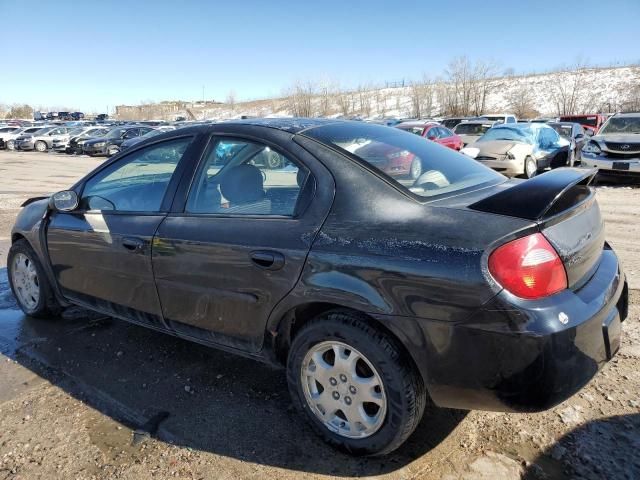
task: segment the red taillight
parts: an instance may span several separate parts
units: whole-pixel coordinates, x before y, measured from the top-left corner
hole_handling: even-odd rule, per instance
[[[555,250],[541,233],[536,233],[507,243],[499,247],[490,254],[488,264],[490,273],[499,284],[516,296],[527,299],[536,299],[548,296],[567,288],[567,278],[565,269],[562,261]]]

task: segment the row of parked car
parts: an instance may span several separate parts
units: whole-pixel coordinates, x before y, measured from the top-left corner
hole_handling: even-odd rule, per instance
[[[463,153],[507,176],[522,176],[529,179],[547,168],[581,165],[600,168],[603,174],[611,176],[629,175],[640,171],[640,114],[634,113],[610,115],[599,114],[566,116],[550,119],[517,120],[515,116],[507,114],[487,115],[480,117],[462,117],[433,120],[414,120],[395,122],[394,126],[418,135]],[[390,162],[389,173],[409,171],[412,178],[418,178],[422,173],[418,164],[399,167]]]
[[[177,128],[175,125],[153,125],[134,123],[136,124],[110,125],[101,124],[73,125],[69,126],[59,125],[31,126],[27,127],[11,126],[0,126],[0,147],[12,150],[45,152],[50,151],[72,154],[86,154],[92,156],[111,156],[126,148],[154,135]]]

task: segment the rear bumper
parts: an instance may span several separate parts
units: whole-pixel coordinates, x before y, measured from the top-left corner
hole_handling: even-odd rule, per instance
[[[498,411],[530,412],[548,409],[570,397],[583,387],[617,351],[620,345],[621,323],[627,316],[628,292],[624,275],[614,252],[607,247],[604,251],[599,267],[589,281],[577,291],[566,290],[541,301],[527,301],[519,299],[503,291],[463,324],[452,326],[440,324],[423,324],[421,330],[425,333],[426,364],[420,366],[432,399],[437,405],[446,407]]]

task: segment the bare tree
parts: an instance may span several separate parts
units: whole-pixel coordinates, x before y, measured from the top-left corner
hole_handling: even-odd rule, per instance
[[[33,118],[33,109],[30,105],[26,104],[20,105],[16,104],[11,106],[11,107],[5,118],[10,119],[29,119]]]
[[[369,90],[366,86],[360,86],[358,88],[357,92],[359,108],[359,112],[363,115],[367,117],[371,117],[371,96]]]
[[[338,105],[340,112],[343,116],[349,116],[352,110],[351,107],[351,101],[350,94],[345,91],[339,91],[336,97]]]
[[[412,82],[410,85],[411,109],[410,115],[416,118],[428,117],[432,116],[434,90],[433,83],[425,76],[421,82]]]
[[[590,70],[585,64],[578,62],[572,67],[564,71],[559,71],[551,75],[547,86],[549,94],[555,106],[557,115],[568,115],[588,112],[592,110],[597,106],[596,97],[594,90],[594,86],[590,80]]]
[[[312,100],[314,96],[314,85],[310,82],[305,83],[299,82],[290,88],[286,97],[288,110],[296,117],[309,117],[313,116]]]
[[[235,110],[236,102],[236,94],[234,90],[230,90],[227,95],[226,100],[226,104],[233,110]]]
[[[524,83],[520,83],[517,88],[508,94],[507,98],[510,110],[519,118],[530,118],[538,116],[539,112],[535,108],[535,98],[530,86]]]

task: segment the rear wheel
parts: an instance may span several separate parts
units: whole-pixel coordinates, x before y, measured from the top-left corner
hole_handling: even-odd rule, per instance
[[[47,146],[45,142],[43,141],[37,141],[34,146],[35,150],[39,152],[44,152],[47,150]]]
[[[42,266],[36,254],[26,240],[22,239],[15,242],[10,248],[7,261],[9,282],[13,293],[21,309],[28,315],[34,317],[48,317],[57,315],[60,311],[60,307],[55,298],[53,291]]]
[[[410,169],[410,173],[411,177],[413,180],[417,180],[420,176],[422,173],[422,164],[419,158],[414,158],[411,164]]]
[[[527,179],[534,177],[537,173],[538,168],[536,160],[532,157],[528,156],[525,160],[524,169],[524,174]]]
[[[323,315],[304,326],[294,339],[287,362],[288,385],[295,405],[307,418],[316,432],[332,446],[355,455],[379,455],[388,453],[399,447],[415,429],[423,414],[427,397],[422,379],[395,339],[372,327],[366,319],[351,313],[334,311]]]
[[[13,140],[9,140],[6,144],[6,148],[9,150],[15,150],[15,141]]]

